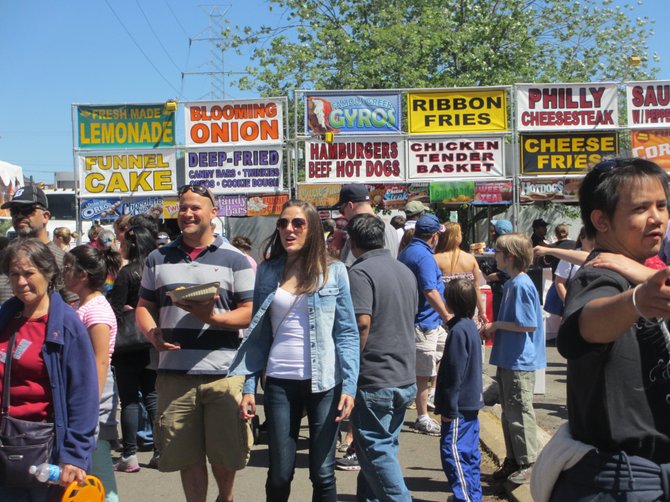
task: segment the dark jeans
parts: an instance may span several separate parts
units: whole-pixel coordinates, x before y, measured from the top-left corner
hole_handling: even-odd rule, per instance
[[[267,421],[269,452],[269,468],[266,486],[266,499],[271,502],[288,501],[295,468],[297,443],[304,409],[306,410],[309,424],[309,468],[313,491],[312,501],[333,502],[337,501],[336,482],[334,472],[335,452],[338,424],[335,420],[341,392],[341,385],[322,393],[311,393],[311,380],[299,381],[267,377],[264,398],[264,404]]]
[[[127,457],[136,453],[137,449],[137,434],[141,411],[140,404],[141,398],[147,412],[152,425],[154,422],[157,408],[156,377],[156,371],[145,368],[149,363],[149,350],[131,352],[115,354],[114,361],[118,391],[121,404],[121,425],[123,444],[123,456]]]

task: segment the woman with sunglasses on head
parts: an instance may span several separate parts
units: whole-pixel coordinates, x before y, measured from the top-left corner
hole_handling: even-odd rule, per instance
[[[297,441],[304,408],[307,412],[310,432],[309,453],[310,477],[313,487],[313,501],[337,501],[334,467],[338,423],[348,418],[353,406],[359,365],[359,338],[346,269],[343,263],[329,260],[317,211],[310,203],[291,199],[284,205],[274,233],[269,240],[266,252],[270,257],[259,266],[254,293],[254,315],[246,337],[231,368],[231,373],[248,375],[240,408],[241,417],[249,419],[255,415],[255,389],[259,373],[264,369],[267,375],[264,397],[270,457],[266,491],[267,501],[288,501],[295,466]]]
[[[64,257],[64,278],[67,288],[79,296],[78,316],[87,328],[94,352],[100,401],[99,416],[99,430],[93,460],[92,474],[96,475],[102,482],[105,488],[107,502],[116,502],[118,498],[111,455],[111,442],[118,440],[116,413],[118,397],[116,393],[114,378],[111,367],[111,359],[114,349],[117,327],[116,318],[112,309],[102,292],[107,274],[117,275],[119,266],[118,253],[109,248],[101,250],[89,245],[81,245],[76,247]]]
[[[658,253],[668,224],[668,181],[666,172],[652,162],[641,159],[616,159],[602,162],[587,173],[579,190],[580,210],[586,235],[595,239],[595,248],[571,281],[557,343],[558,350],[567,360],[567,390],[568,424],[560,429],[543,451],[535,466],[531,487],[535,500],[574,501],[669,500],[668,467],[670,460],[670,338],[666,323],[670,315],[670,268],[648,273],[647,279],[635,286],[614,267],[604,268],[589,266],[602,253],[609,252],[641,264]]]
[[[0,353],[7,355],[10,337],[15,334],[12,356],[8,412],[11,417],[29,421],[54,423],[55,435],[54,449],[49,462],[62,467],[58,486],[38,483],[28,488],[12,488],[0,485],[0,501],[47,502],[55,497],[59,500],[64,488],[74,481],[83,481],[90,468],[95,441],[95,430],[98,420],[98,396],[93,352],[85,328],[74,312],[55,291],[58,286],[59,270],[55,259],[48,247],[37,239],[20,239],[9,245],[1,261],[0,268],[9,279],[14,296],[3,304],[0,310]],[[0,397],[5,370],[5,356],[0,363]]]
[[[115,467],[116,471],[131,473],[139,471],[140,467],[136,454],[138,447],[137,436],[140,414],[140,403],[142,402],[147,412],[149,421],[153,424],[157,405],[156,382],[157,373],[155,369],[150,369],[150,350],[148,347],[120,352],[116,351],[113,356],[113,362],[121,406],[121,425],[123,449],[121,458]],[[125,232],[123,254],[128,263],[120,270],[109,297],[110,303],[119,324],[125,312],[134,311],[138,302],[142,271],[147,257],[157,247],[153,233],[145,227],[131,227]],[[158,455],[155,451],[149,465],[156,468]]]

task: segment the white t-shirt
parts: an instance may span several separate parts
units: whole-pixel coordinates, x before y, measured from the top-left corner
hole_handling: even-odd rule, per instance
[[[309,341],[309,325],[306,295],[294,295],[282,289],[278,288],[271,305],[270,312],[274,338],[267,363],[266,374],[270,377],[294,380],[306,380],[311,378],[312,374]]]
[[[572,277],[573,277],[580,268],[580,266],[571,263],[564,260],[560,260],[557,266],[555,273],[556,276],[566,280],[566,282]]]

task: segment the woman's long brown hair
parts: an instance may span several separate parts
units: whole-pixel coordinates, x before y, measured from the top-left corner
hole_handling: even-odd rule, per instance
[[[302,264],[300,268],[303,272],[299,278],[299,282],[297,290],[298,294],[307,294],[314,293],[324,285],[328,278],[328,257],[320,219],[316,208],[308,202],[296,199],[291,199],[282,206],[281,214],[289,207],[298,207],[304,212],[307,223],[307,233],[304,247],[299,252],[298,261]],[[264,254],[270,260],[283,256],[287,254],[281,243],[278,229],[275,229],[267,244]]]

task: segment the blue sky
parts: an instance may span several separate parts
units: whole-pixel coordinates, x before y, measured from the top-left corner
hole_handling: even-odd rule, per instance
[[[29,0],[0,0],[0,159],[22,166],[25,174],[34,176],[36,181],[52,182],[54,172],[71,170],[73,166],[71,104],[76,103],[122,103],[161,102],[171,98],[186,100],[210,99],[210,77],[203,75],[182,76],[183,72],[210,71],[210,43],[196,39],[210,37],[208,13],[223,14],[233,24],[270,24],[278,13],[270,13],[264,0],[232,0],[224,4],[205,4],[194,0],[72,0],[65,2]],[[655,34],[650,40],[650,49],[661,57],[659,79],[670,79],[670,30],[664,29],[664,23],[670,16],[670,0],[645,0],[637,15],[656,18]],[[225,67],[227,71],[241,71],[247,60],[226,53]],[[234,89],[226,89],[226,98],[252,97],[253,93],[242,93]]]

